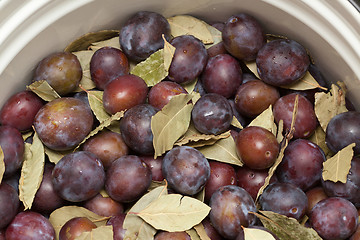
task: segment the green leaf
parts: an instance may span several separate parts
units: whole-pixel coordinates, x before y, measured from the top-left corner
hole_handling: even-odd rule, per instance
[[[243,166],[243,164],[236,151],[236,145],[234,140],[230,135],[229,137],[222,139],[219,140],[212,145],[198,148],[198,149],[206,158],[214,160],[231,164],[239,166]]]
[[[137,213],[138,216],[158,230],[171,231],[169,232],[181,231],[185,231],[190,229],[194,226],[198,224],[207,216],[210,211],[210,207],[198,200],[191,197],[185,196],[178,194],[170,194],[168,195],[160,196],[157,200],[153,201],[148,207]]]
[[[322,238],[318,235],[314,229],[305,227],[300,224],[296,219],[287,217],[270,211],[259,211],[261,214],[254,213],[260,220],[264,226],[272,232],[281,240],[321,240]]]
[[[90,106],[95,116],[100,122],[104,121],[110,117],[110,114],[107,113],[103,105],[103,91],[88,91],[87,93]]]
[[[94,89],[96,86],[94,82],[92,81],[90,73],[90,61],[94,53],[94,51],[88,50],[82,50],[84,51],[73,52],[74,55],[76,55],[81,65],[82,70],[83,74],[82,73],[82,78],[80,81],[79,85],[75,91],[76,92],[81,92],[79,91]]]
[[[172,149],[174,144],[187,130],[189,126],[191,118],[191,112],[194,104],[189,103],[192,96],[188,94],[180,94],[172,97],[167,105],[164,106],[162,110],[158,112],[152,117],[151,124],[151,128],[153,135],[153,143],[155,151],[154,157],[160,156],[168,150]]]
[[[63,152],[53,150],[45,146],[44,147],[45,153],[48,157],[50,162],[54,163],[55,165],[59,161],[66,155],[72,152],[72,150],[65,151],[61,151]]]
[[[41,81],[36,81],[31,84],[28,86],[27,87],[28,90],[30,90],[36,94],[45,101],[47,101],[49,102],[55,99],[60,98],[60,95],[50,86],[48,82],[44,80],[39,80]]]
[[[5,172],[5,168],[4,155],[3,151],[0,145],[0,184],[1,184],[3,176]]]
[[[196,80],[186,83],[187,84],[182,84],[182,86],[189,94],[193,92],[197,83],[198,79],[194,79]]]
[[[35,195],[42,181],[45,161],[44,147],[36,132],[34,133],[33,140],[33,144],[25,144],[25,156],[23,164],[21,171],[21,174],[19,182],[19,198],[23,203],[26,210],[31,208]]]
[[[329,180],[333,182],[337,182],[339,181],[345,184],[347,180],[347,176],[351,167],[351,163],[354,153],[353,148],[355,147],[355,143],[352,143],[336,153],[334,156],[324,162],[323,165],[322,178],[323,176],[324,181]]]
[[[83,232],[80,236],[76,237],[75,240],[100,240],[98,239],[105,240],[113,240],[113,234],[114,236],[113,230],[113,226],[111,225],[109,226],[102,226],[95,228],[90,231]]]
[[[273,235],[268,232],[265,231],[261,229],[251,228],[243,228],[244,238],[244,240],[260,240],[258,239],[265,240],[276,240],[273,236]]]
[[[192,35],[200,40],[205,44],[210,44],[214,42],[212,35],[205,22],[189,15],[178,15],[167,19],[170,25],[171,29],[171,34],[174,38],[175,37],[183,35]]]
[[[129,211],[124,220],[123,227],[126,231],[123,239],[132,240],[153,239],[154,235],[156,234],[157,230],[147,223],[143,221],[140,217],[132,213],[141,211],[154,201],[160,197],[167,194],[167,186],[162,186],[156,188],[148,193],[142,196],[133,206]]]
[[[174,46],[173,46],[168,42],[166,40],[164,36],[165,35],[162,35],[164,42],[163,58],[164,60],[164,67],[167,73],[169,69],[176,50]]]
[[[141,78],[146,82],[147,86],[153,86],[162,80],[168,75],[168,71],[165,67],[164,60],[164,49],[161,49],[150,55],[147,59],[139,63],[131,70],[131,74],[137,75]]]

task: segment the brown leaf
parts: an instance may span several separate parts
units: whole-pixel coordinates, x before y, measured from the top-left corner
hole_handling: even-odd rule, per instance
[[[161,196],[157,199],[151,203],[144,209],[136,214],[144,220],[155,228],[159,230],[170,231],[170,232],[179,231],[185,231],[190,229],[194,226],[200,223],[208,214],[210,210],[210,207],[198,200],[191,197],[185,196],[178,194],[170,194]]]
[[[58,239],[61,228],[66,222],[73,218],[78,217],[85,217],[87,218],[94,223],[94,224],[98,226],[96,227],[105,226],[107,221],[110,217],[106,217],[100,216],[83,207],[75,206],[66,206],[59,208],[54,211],[50,214],[49,220],[52,225],[54,228],[56,235],[56,239]]]
[[[25,143],[25,155],[23,165],[21,170],[21,174],[19,182],[19,198],[23,203],[26,210],[31,208],[35,195],[42,181],[45,161],[44,147],[36,132],[34,133],[33,140],[32,144]]]
[[[113,234],[114,236],[113,230],[113,226],[111,225],[107,226],[100,226],[91,230],[91,231],[84,232],[79,236],[74,239],[75,240],[100,240],[98,239],[105,240],[113,240]]]
[[[2,180],[5,170],[4,154],[2,149],[0,145],[0,185],[2,181]]]
[[[110,39],[119,35],[119,30],[100,30],[102,31],[88,33],[80,37],[69,44],[68,44],[64,50],[66,52],[72,52],[84,50],[87,50],[92,43],[93,43]]]
[[[39,80],[41,81],[36,81],[31,84],[28,86],[27,87],[28,90],[30,90],[36,94],[45,101],[47,101],[49,102],[55,99],[60,98],[60,95],[50,86],[48,82],[44,80]]]
[[[315,113],[323,130],[326,131],[326,128],[330,120],[335,116],[343,112],[347,112],[348,111],[346,107],[345,97],[346,89],[340,88],[334,84],[332,84],[330,92],[326,93],[322,92],[315,93],[315,103],[314,107]]]
[[[217,140],[229,137],[231,135],[230,131],[217,135],[209,134],[211,135],[205,134],[203,134],[196,130],[196,129],[193,123],[191,122],[189,127],[184,136],[179,139],[174,145],[179,146],[185,145],[193,147],[201,147],[207,145],[213,145]]]
[[[347,176],[351,167],[351,163],[354,153],[353,148],[355,147],[355,143],[352,143],[336,153],[332,158],[326,160],[323,164],[323,169],[322,176],[325,181],[328,180],[335,182],[339,181],[345,184],[347,180]]]
[[[262,127],[268,130],[274,134],[275,136],[277,133],[277,127],[274,121],[274,117],[272,109],[272,105],[270,105],[270,106],[255,118],[248,126],[257,126]]]
[[[201,240],[211,240],[207,234],[205,230],[204,225],[201,223],[200,223],[196,225],[195,224],[194,228],[197,233],[200,237]]]
[[[167,151],[173,148],[174,143],[186,132],[189,126],[191,117],[191,112],[194,104],[189,103],[192,96],[189,94],[180,94],[172,97],[167,105],[164,106],[162,110],[158,112],[152,117],[151,124],[151,128],[153,135],[153,143],[155,151],[154,157],[160,156]]]
[[[315,130],[313,134],[309,137],[309,140],[316,144],[323,150],[325,155],[328,155],[331,151],[327,146],[325,140],[326,135],[324,131],[321,126],[318,126]]]
[[[322,238],[318,235],[314,229],[302,226],[296,219],[287,217],[270,211],[258,211],[262,214],[253,213],[259,218],[263,225],[277,236],[281,240],[321,240]]]
[[[305,75],[299,80],[292,84],[284,86],[281,86],[281,88],[296,90],[307,90],[312,89],[319,88],[323,90],[327,90],[327,88],[322,87],[314,78],[311,74],[307,71]]]
[[[217,142],[212,145],[199,148],[198,149],[206,158],[214,160],[231,164],[239,166],[243,166],[243,164],[236,151],[236,145],[234,140],[230,135],[229,137],[222,139],[218,140]]]
[[[90,61],[94,53],[94,51],[88,50],[82,50],[84,51],[73,52],[74,55],[76,55],[81,65],[82,70],[83,74],[82,73],[82,78],[80,81],[79,85],[75,91],[76,92],[81,92],[79,91],[94,89],[96,86],[94,82],[92,81],[90,73]]]
[[[243,228],[244,238],[246,240],[260,240],[258,239],[265,240],[276,240],[271,233],[268,232],[261,229],[253,228]]]
[[[161,196],[166,195],[167,193],[167,186],[162,186],[157,188],[144,195],[137,201],[129,211],[124,220],[123,227],[126,231],[123,239],[132,240],[153,239],[154,235],[155,235],[157,230],[147,223],[143,221],[140,217],[132,213],[141,211],[146,208],[150,204]]]
[[[205,44],[210,44],[214,42],[212,35],[207,26],[203,21],[191,16],[187,15],[178,15],[167,19],[170,25],[171,29],[171,34],[174,38],[175,37],[183,35],[192,35],[200,40]]]

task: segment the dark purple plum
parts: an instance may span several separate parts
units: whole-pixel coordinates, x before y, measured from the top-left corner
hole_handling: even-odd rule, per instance
[[[229,129],[233,116],[232,109],[230,104],[226,98],[218,94],[214,93],[208,93],[203,96],[196,102],[194,106],[191,114],[194,125],[197,130],[202,133],[207,134],[212,134],[216,135],[224,132]]]
[[[96,50],[92,57],[90,61],[90,70],[91,78],[94,82],[97,88],[101,90],[104,90],[105,85],[112,80],[117,77],[129,73],[129,63],[127,58],[124,53],[120,50],[116,48],[110,47],[103,47],[97,50]]]
[[[295,130],[293,136],[295,138],[305,138],[310,137],[315,130],[318,125],[317,118],[315,114],[314,108],[311,102],[305,97],[300,94],[292,93],[287,95],[283,96],[276,101],[273,107],[273,112],[276,124],[277,122],[277,125],[282,118],[284,124],[284,128],[289,130],[291,125],[293,113],[294,105],[296,97],[298,95],[298,106],[295,124],[294,123]]]
[[[280,214],[300,220],[305,214],[308,204],[307,196],[302,190],[294,185],[287,183],[274,182],[266,187],[259,200],[262,210],[268,211],[272,211]]]
[[[59,240],[74,240],[84,232],[88,232],[97,227],[94,223],[87,218],[85,217],[74,217],[66,222],[61,228],[59,234]]]
[[[209,217],[206,217],[201,223],[203,224],[204,228],[205,231],[208,236],[211,240],[222,240],[224,239],[217,231],[212,224]]]
[[[168,78],[173,81],[182,84],[194,81],[201,73],[205,67],[207,62],[208,55],[204,45],[200,40],[196,38],[191,35],[184,35],[173,38],[170,43],[176,48],[169,70]]]
[[[106,173],[106,177],[105,188],[110,197],[116,201],[122,202],[122,203],[135,201],[139,198],[146,192],[149,187],[151,183],[152,177],[151,171],[147,164],[136,155],[127,155],[116,159]]]
[[[58,52],[49,55],[40,61],[35,71],[33,81],[46,80],[49,84],[59,95],[63,96],[70,93],[77,88],[79,84],[82,77],[82,69],[79,61],[77,57],[73,54],[69,52]]]
[[[279,181],[282,182],[292,183],[300,188],[305,191],[319,183],[321,178],[323,165],[326,159],[325,155],[323,151],[319,146],[312,142],[308,140],[304,139],[297,139],[290,142],[285,150],[283,159],[277,168],[276,173]]]
[[[127,56],[130,59],[137,62],[144,60],[148,57],[153,53],[164,46],[164,42],[162,38],[163,34],[168,42],[171,36],[170,31],[170,26],[166,18],[159,14],[154,12],[144,11],[140,11],[131,16],[125,23],[122,27],[120,32],[119,39],[121,48]]]
[[[360,124],[359,126],[360,118],[360,112],[351,111],[347,112],[341,113],[331,119],[327,126],[326,131],[326,137],[325,141],[330,150],[336,152],[347,146],[352,143],[356,143],[354,150],[354,154],[360,154],[360,137],[359,139],[360,131]]]
[[[14,219],[6,229],[5,236],[7,240],[40,240],[38,239],[47,240],[51,240],[55,239],[55,231],[49,220],[42,215],[36,212],[31,211],[19,212]]]
[[[247,61],[251,61],[255,59],[257,54],[259,50],[266,42],[266,38],[262,27],[258,21],[253,16],[244,13],[240,13],[232,16],[225,22],[225,26],[222,32],[222,37],[225,48],[230,54],[237,58],[241,60]]]
[[[260,79],[267,83],[271,85],[278,86],[283,86],[288,85],[297,81],[303,77],[308,69],[310,63],[310,59],[305,48],[294,40],[286,39],[279,39],[268,42],[260,49],[256,58],[256,64]]]
[[[75,147],[89,134],[92,129],[94,120],[92,111],[84,101],[71,97],[62,97],[64,98],[59,98],[45,104],[38,112],[35,117],[34,126],[37,133],[44,145],[53,150],[62,151],[71,149]]]
[[[105,178],[105,172],[101,161],[92,153],[84,151],[78,151],[66,155],[56,164],[52,172],[52,180],[55,191],[64,199],[71,202],[79,202],[87,200],[97,195],[104,186]]]
[[[193,195],[201,191],[207,182],[210,176],[210,166],[208,161],[200,151],[194,148],[186,146],[179,146],[174,148],[167,152],[163,159],[162,170],[164,176],[168,182],[170,188],[171,188],[177,192],[186,195]]]
[[[191,238],[185,231],[173,232],[160,231],[155,235],[154,240],[191,240]]]
[[[150,90],[148,96],[148,100],[149,104],[156,108],[156,109],[161,110],[170,100],[173,96],[180,94],[186,94],[187,92],[181,85],[175,82],[171,81],[161,81],[153,86]]]
[[[107,225],[112,225],[113,227],[113,240],[123,240],[125,235],[126,229],[123,228],[123,223],[125,219],[126,215],[125,213],[122,213],[111,217],[107,222]]]
[[[33,123],[35,116],[38,111],[44,104],[41,98],[34,93],[30,91],[22,91],[13,95],[5,102],[0,111],[0,123],[3,125],[8,125],[16,128],[20,131],[26,131],[30,129]]]
[[[4,176],[8,177],[16,173],[16,172],[21,166],[23,162],[24,158],[24,154],[25,148],[24,141],[21,134],[19,130],[13,127],[9,126],[0,126],[0,145],[4,155],[4,159],[3,160],[5,165],[5,169]]]
[[[319,186],[312,188],[305,192],[307,196],[308,200],[308,207],[306,211],[306,214],[309,216],[313,207],[320,201],[324,199],[328,198],[328,197],[324,190],[321,186]]]
[[[164,179],[164,177],[162,173],[162,164],[163,158],[162,156],[158,157],[155,160],[154,156],[140,156],[141,159],[148,165],[151,170],[152,174],[152,180],[155,181],[163,181]]]
[[[18,212],[19,207],[20,203],[18,194],[15,189],[6,183],[1,183],[0,186],[0,229],[7,227],[7,226],[14,218]]]
[[[204,88],[207,93],[216,93],[223,96],[227,98],[234,96],[238,87],[239,87],[242,82],[242,71],[240,65],[235,58],[228,54],[220,54],[216,56],[209,59],[205,68],[201,76],[201,80]]]
[[[122,137],[124,141],[129,147],[131,149],[137,153],[143,155],[149,155],[154,152],[153,141],[153,136],[151,128],[151,122],[152,116],[156,115],[156,109],[149,104],[142,104],[135,106],[125,112],[124,116],[120,122],[120,129]]]
[[[115,201],[109,197],[105,197],[103,196],[99,193],[94,197],[84,202],[83,206],[89,210],[101,216],[110,217],[116,215],[121,214],[124,212],[124,208],[123,204],[120,203]]]
[[[256,221],[256,216],[249,212],[256,212],[255,204],[251,196],[242,188],[238,186],[234,185],[229,185],[221,187],[214,192],[211,198],[209,205],[211,208],[209,215],[211,222],[214,227],[224,238],[231,239],[235,239],[241,231],[241,227],[248,227],[254,225]]]
[[[353,204],[349,201],[345,199],[336,197],[330,197],[319,202],[314,206],[311,212],[310,217],[310,223],[312,228],[323,238],[329,240],[346,239],[352,235],[355,231],[357,227],[358,223],[358,218],[359,216],[357,210]]]

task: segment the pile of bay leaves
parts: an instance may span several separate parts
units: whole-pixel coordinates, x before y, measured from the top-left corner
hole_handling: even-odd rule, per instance
[[[90,59],[95,51],[104,46],[119,48],[118,30],[105,30],[86,34],[68,45],[64,50],[74,53],[80,61],[83,71],[83,77],[77,91],[86,91],[92,111],[100,124],[73,150],[66,152],[58,152],[51,150],[44,146],[34,131],[22,134],[24,139],[32,137],[32,143],[26,143],[26,149],[25,160],[22,167],[19,185],[19,196],[26,210],[31,208],[34,197],[41,183],[45,160],[56,164],[67,153],[78,150],[85,141],[105,129],[119,133],[119,122],[125,112],[119,112],[111,116],[104,109],[102,102],[103,92],[95,89],[95,85],[91,79],[89,67]],[[168,194],[166,181],[161,182],[153,182],[147,193],[127,209],[127,215],[123,227],[127,229],[125,239],[153,239],[157,230],[174,231],[186,231],[193,240],[201,239],[205,240],[209,239],[201,222],[209,213],[210,207],[204,203],[204,191],[192,197],[175,194]],[[153,116],[151,125],[155,158],[162,155],[175,146],[184,145],[194,147],[201,151],[207,159],[228,163],[239,167],[243,165],[236,152],[235,142],[229,131],[218,135],[207,135],[199,133],[191,122],[191,111],[196,101],[200,98],[200,94],[194,90],[197,80],[184,86],[189,94],[181,94],[172,98],[168,105]],[[332,84],[329,89],[320,86],[308,72],[302,80],[286,88],[298,90],[304,90],[318,88],[323,89],[315,94],[315,111],[320,124],[310,139],[323,149],[328,159],[324,164],[323,176],[325,180],[346,182],[346,177],[349,171],[353,153],[351,145],[334,155],[327,147],[325,143],[325,128],[332,117],[347,110],[345,106],[345,87],[342,83]],[[55,229],[57,236],[64,223],[74,217],[87,217],[99,227],[84,233],[76,239],[113,239],[113,233],[112,226],[106,226],[108,217],[99,216],[82,207],[73,205],[60,208],[51,213],[49,218]],[[313,229],[305,227],[306,218],[301,222],[272,212],[259,210],[255,215],[260,219],[264,226],[274,232],[281,240],[302,240],[321,239]],[[166,77],[175,49],[170,43],[166,42],[164,48],[157,51],[144,61],[137,64],[131,64],[131,73],[142,77],[150,88]],[[200,39],[208,49],[221,41],[221,32],[203,21],[188,15],[179,15],[168,19],[173,37],[181,35],[190,34]],[[259,198],[282,159],[284,151],[292,137],[294,123],[290,129],[283,129],[283,123],[275,124],[271,106],[253,120],[249,125],[260,126],[270,130],[277,138],[282,147],[275,163],[269,170],[269,175],[258,194]],[[50,101],[60,97],[45,81],[38,81],[26,87],[46,101]],[[244,228],[245,239],[274,239],[270,234],[258,229]],[[256,62],[247,62],[246,66],[256,74]],[[3,155],[0,161],[0,181],[4,171]],[[239,129],[243,128],[234,116],[232,126]],[[293,115],[293,123],[295,122],[297,109],[297,101],[295,101]],[[107,196],[105,189],[100,194]]]

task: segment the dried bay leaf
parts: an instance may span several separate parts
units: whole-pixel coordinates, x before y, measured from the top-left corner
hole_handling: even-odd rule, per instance
[[[196,80],[183,84],[181,84],[182,86],[189,94],[195,91],[195,87],[198,81],[198,79],[194,79]]]
[[[90,47],[88,48],[94,51],[95,51],[103,47],[111,47],[119,49],[121,49],[119,40],[119,36],[117,35],[118,36],[109,39],[97,42],[91,43]]]
[[[174,46],[172,46],[165,38],[163,34],[162,37],[164,41],[163,59],[164,63],[164,67],[167,73],[169,69],[176,50]]]
[[[316,144],[323,150],[325,155],[327,156],[331,151],[327,146],[325,140],[326,135],[324,131],[321,127],[322,126],[318,126],[315,130],[313,134],[309,137],[309,140]]]
[[[353,157],[354,154],[353,147],[355,147],[355,143],[352,143],[336,153],[334,156],[329,159],[326,160],[323,164],[323,169],[322,176],[325,181],[329,180],[333,182],[337,182],[339,181],[345,184],[347,180],[347,176],[351,167],[351,161]]]
[[[256,77],[260,79],[257,69],[256,61],[252,61],[248,62],[245,62],[245,63],[247,67]]]
[[[79,91],[94,89],[96,86],[94,82],[92,81],[90,73],[90,61],[92,57],[94,52],[90,50],[82,50],[84,51],[73,52],[74,55],[76,55],[80,63],[82,70],[82,78],[80,81],[79,85],[75,91],[76,92],[81,92]]]
[[[147,207],[136,214],[155,228],[159,230],[170,231],[170,232],[179,231],[185,231],[190,229],[194,226],[198,224],[207,216],[210,211],[210,207],[198,200],[191,197],[185,196],[178,194],[170,194],[161,196],[157,199],[151,203]]]
[[[171,17],[167,19],[170,25],[171,30],[171,34],[174,38],[175,37],[183,35],[192,35],[200,40],[205,44],[210,44],[214,42],[213,36],[212,35],[206,23],[205,22],[194,17],[189,15],[176,15],[178,16]]]
[[[199,236],[201,240],[211,240],[207,234],[205,230],[204,225],[201,223],[198,224],[193,227]]]
[[[251,228],[243,228],[244,238],[246,240],[260,240],[258,239],[265,240],[276,240],[273,236],[273,235],[268,232],[265,231],[261,229]]]
[[[284,123],[282,119],[281,118],[278,124],[278,128],[276,137],[279,144],[280,143],[281,143],[284,138],[283,132],[284,128]]]
[[[3,176],[5,172],[5,168],[4,155],[3,151],[0,145],[0,184],[1,184],[3,177]]]
[[[93,130],[82,140],[74,150],[75,151],[84,143],[90,138],[95,135],[101,131],[105,128],[111,125],[112,122],[120,120],[124,115],[124,112],[126,111],[121,111],[116,113],[103,121]]]
[[[275,137],[277,133],[277,127],[274,121],[274,117],[272,109],[272,105],[270,105],[270,106],[255,118],[249,125],[250,126],[255,126],[262,127],[268,130],[274,134]]]
[[[49,220],[52,225],[54,228],[56,235],[56,239],[58,239],[61,228],[67,221],[75,217],[85,217],[87,218],[94,223],[97,227],[104,226],[106,225],[106,223],[110,217],[108,217],[100,216],[83,207],[75,206],[64,206],[53,211],[50,215]]]
[[[241,160],[238,156],[236,150],[236,145],[234,140],[230,135],[229,137],[222,139],[218,140],[217,142],[210,146],[206,146],[198,148],[197,148],[206,158],[214,160],[239,166],[243,166],[243,164]]]
[[[83,35],[76,39],[65,47],[64,51],[67,52],[72,52],[84,50],[87,50],[91,44],[97,42],[102,41],[116,37],[119,35],[119,30],[102,30],[100,31],[87,33]]]
[[[262,214],[254,213],[260,220],[265,227],[271,231],[281,240],[321,240],[322,238],[318,235],[314,229],[302,226],[296,219],[287,217],[270,211],[258,211]]]
[[[66,155],[73,152],[73,150],[63,151],[56,151],[49,148],[45,146],[44,147],[45,153],[48,157],[49,161],[55,164],[59,161]]]
[[[148,193],[142,196],[132,207],[129,211],[124,220],[123,227],[126,231],[123,239],[132,240],[153,239],[154,235],[156,234],[157,230],[147,223],[137,215],[132,213],[141,211],[147,207],[151,203],[160,197],[167,194],[167,186],[162,186],[156,188]]]
[[[24,133],[22,133],[22,137],[24,141],[33,135],[34,131],[32,130],[29,131]]]
[[[186,233],[190,236],[191,240],[201,240],[201,239],[197,233],[194,229],[189,229],[191,230],[186,230]]]
[[[303,77],[299,80],[294,83],[285,86],[281,86],[281,88],[296,90],[306,90],[318,88],[325,90],[327,90],[327,88],[322,87],[309,72],[308,70]]]
[[[343,112],[347,112],[348,111],[346,107],[345,99],[346,89],[340,88],[333,83],[329,92],[327,93],[321,92],[315,93],[315,103],[314,107],[315,113],[323,130],[326,131],[326,128],[330,120],[335,116]],[[343,85],[338,84],[341,86]]]
[[[162,110],[158,112],[152,117],[151,124],[151,128],[153,135],[153,144],[155,151],[154,157],[160,156],[168,150],[172,149],[174,144],[187,130],[189,126],[191,118],[191,112],[194,105],[188,102],[192,99],[192,95],[188,94],[180,94],[172,97],[167,105],[164,106]]]
[[[21,170],[21,174],[19,182],[19,198],[23,203],[26,210],[31,208],[35,195],[42,181],[45,161],[44,147],[36,132],[35,131],[33,138],[33,143],[31,144],[25,143],[25,155],[23,165]]]
[[[150,55],[147,59],[139,63],[132,69],[130,73],[136,75],[140,77],[146,82],[147,86],[153,86],[162,80],[168,75],[168,71],[165,67],[164,60],[164,49],[161,49]]]
[[[234,115],[231,123],[232,127],[233,126],[240,129],[243,129],[243,127],[239,121]]]
[[[28,90],[30,90],[36,94],[45,101],[47,101],[49,102],[55,99],[60,98],[60,95],[50,86],[48,82],[44,80],[39,80],[41,81],[36,81],[31,84],[28,86],[27,87]]]
[[[160,181],[155,181],[153,180],[150,185],[147,191],[149,192],[156,188],[161,187],[167,186],[167,184],[166,180]]]
[[[104,121],[110,117],[110,114],[107,113],[103,105],[103,91],[87,91],[88,99],[90,106],[95,116],[100,122]]]
[[[210,25],[205,22],[204,23],[208,29],[212,37],[213,41],[211,44],[207,44],[205,45],[206,49],[207,49],[221,42],[222,42],[222,32],[217,29],[214,27]]]
[[[113,226],[111,225],[107,226],[100,226],[91,230],[91,231],[84,232],[79,236],[74,239],[77,240],[100,240],[98,239],[105,240],[113,240],[113,234],[114,236],[113,230]]]

